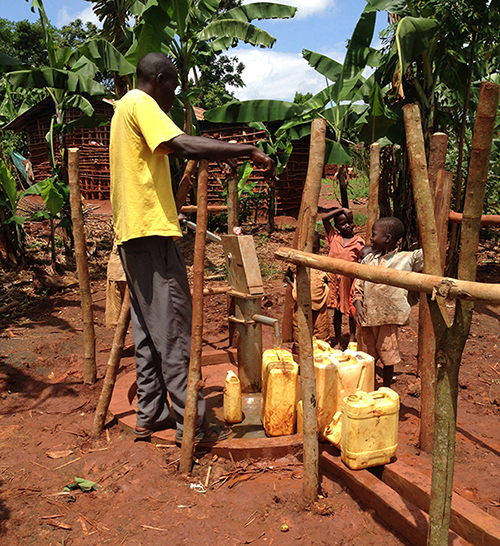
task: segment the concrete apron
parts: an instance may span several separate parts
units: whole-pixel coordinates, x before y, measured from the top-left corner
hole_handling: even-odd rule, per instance
[[[340,461],[340,452],[331,444],[320,444],[320,466],[323,471],[343,480],[354,494],[367,506],[373,509],[387,524],[406,538],[412,545],[425,546],[427,540],[428,512],[430,493],[430,479],[414,468],[406,465],[400,460],[385,466],[362,470],[350,470]],[[203,450],[237,461],[247,458],[278,458],[290,453],[298,453],[302,448],[302,434],[278,437],[266,437],[260,418],[260,394],[245,394],[243,400],[244,422],[231,426],[232,434],[228,439],[212,444],[200,446]],[[485,546],[500,546],[500,522],[465,499],[453,493],[449,543],[454,546],[478,545]],[[136,423],[136,392],[135,371],[117,379],[109,409],[124,431],[132,433]],[[222,403],[224,381],[228,369],[236,370],[233,355],[229,355],[226,363],[203,366],[203,374],[206,384],[204,391],[207,404],[207,417],[210,422],[224,424]],[[175,429],[168,429],[151,434],[151,442],[155,444],[175,445]]]
[[[241,423],[230,425],[232,432],[228,439],[212,444],[204,444],[199,447],[224,457],[231,458],[235,461],[247,458],[278,458],[290,453],[298,451],[302,448],[302,433],[289,436],[271,437],[266,436],[260,419],[261,393],[249,394],[245,392],[242,396],[242,402],[244,419]],[[136,425],[137,391],[135,372],[131,372],[116,381],[109,410],[124,430],[132,433]],[[223,416],[223,396],[224,382],[228,369],[238,370],[232,363],[203,366],[203,375],[206,384],[204,390],[207,407],[206,417],[209,423],[226,425]],[[175,445],[175,428],[152,433],[151,442],[155,444]]]

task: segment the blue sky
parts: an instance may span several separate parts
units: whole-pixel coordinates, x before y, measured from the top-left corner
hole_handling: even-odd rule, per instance
[[[243,90],[233,90],[240,100],[261,98],[266,99],[293,100],[296,91],[316,93],[326,86],[322,77],[309,67],[301,55],[302,49],[308,49],[322,53],[342,62],[344,57],[346,40],[351,36],[357,21],[366,4],[366,0],[281,0],[281,2],[297,6],[298,10],[294,19],[284,20],[259,21],[255,23],[278,39],[272,49],[262,49],[243,45],[229,52],[236,55],[246,66],[243,76],[246,86]],[[58,28],[77,18],[99,24],[92,10],[92,3],[84,0],[44,0],[45,9],[49,19]],[[35,22],[39,17],[30,10],[31,3],[24,0],[1,0],[0,17],[13,21],[27,19]],[[386,26],[386,13],[377,15],[377,27],[372,45],[378,46],[378,32]]]

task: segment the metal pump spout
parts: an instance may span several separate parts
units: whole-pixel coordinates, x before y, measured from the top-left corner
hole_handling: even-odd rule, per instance
[[[279,320],[274,318],[268,317],[259,314],[255,314],[251,317],[253,321],[266,325],[274,327],[273,342],[273,348],[281,348],[282,341],[279,324]]]

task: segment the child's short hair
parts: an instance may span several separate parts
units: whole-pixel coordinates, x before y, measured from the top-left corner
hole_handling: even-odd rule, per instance
[[[386,234],[392,235],[394,242],[397,243],[401,239],[402,239],[405,233],[405,229],[402,221],[395,217],[382,217],[376,221],[382,228]]]

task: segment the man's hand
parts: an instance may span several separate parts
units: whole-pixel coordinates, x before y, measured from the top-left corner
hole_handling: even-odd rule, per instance
[[[363,324],[366,320],[366,313],[362,302],[361,301],[357,301],[354,303],[355,307],[355,321],[358,326],[362,326]]]
[[[276,169],[275,162],[266,154],[257,148],[256,147],[252,154],[251,158],[253,162],[262,165],[264,165],[265,169],[265,173],[273,180],[276,176]]]

